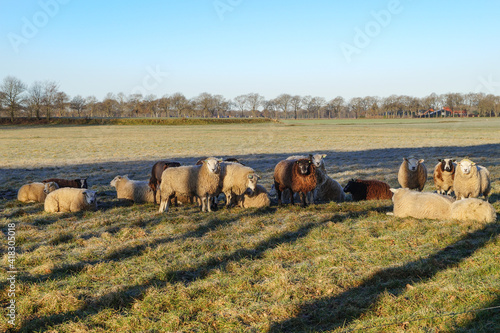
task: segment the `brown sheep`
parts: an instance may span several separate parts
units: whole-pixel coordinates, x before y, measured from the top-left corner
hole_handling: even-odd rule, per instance
[[[157,191],[160,187],[161,181],[161,177],[164,170],[170,167],[177,167],[181,166],[181,164],[177,162],[164,161],[160,161],[158,162],[157,162],[153,165],[151,173],[151,177],[149,181],[149,186],[153,191],[154,204],[157,204],[156,198],[157,194]],[[160,202],[161,200],[161,192],[160,194]]]
[[[71,180],[55,178],[52,178],[44,180],[41,182],[44,183],[54,182],[58,184],[59,188],[69,187],[72,188],[82,188],[87,189],[88,187],[87,179],[83,178]]]
[[[316,173],[316,168],[311,159],[286,160],[280,161],[276,166],[274,172],[274,183],[278,198],[278,204],[282,205],[281,195],[284,190],[289,189],[291,192],[291,204],[294,204],[293,194],[297,192],[300,193],[301,200],[303,208],[307,206],[306,193],[314,190],[317,184]]]
[[[445,194],[450,195],[453,190],[453,184],[455,176],[456,167],[455,160],[449,159],[438,159],[439,163],[435,166],[433,176],[434,183],[436,187],[439,194]]]
[[[352,197],[354,201],[367,200],[377,200],[392,199],[393,194],[390,190],[390,186],[386,183],[381,181],[375,180],[371,180],[352,179],[348,183],[344,188],[344,192],[351,193]]]

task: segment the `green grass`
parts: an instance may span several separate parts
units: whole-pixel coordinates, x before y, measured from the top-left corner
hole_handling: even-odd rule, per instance
[[[129,173],[133,179],[147,179],[153,160],[173,157],[184,163],[192,163],[200,155],[235,155],[260,173],[264,184],[269,190],[274,164],[291,153],[325,150],[328,174],[343,184],[351,177],[376,178],[397,186],[397,168],[403,156],[411,153],[425,158],[430,173],[438,157],[459,157],[469,155],[491,171],[493,192],[490,201],[500,212],[500,161],[497,129],[488,122],[450,123],[391,122],[311,123],[301,121],[281,124],[224,125],[225,132],[217,125],[167,129],[175,134],[169,143],[156,126],[102,127],[101,132],[95,127],[17,129],[0,132],[0,139],[11,146],[4,156],[0,193],[9,193],[25,182],[49,176],[69,177],[86,174],[93,189],[98,191],[100,209],[95,212],[54,214],[44,213],[42,204],[22,204],[9,197],[0,199],[0,227],[6,233],[8,223],[16,223],[17,257],[16,327],[9,326],[5,315],[0,316],[0,331],[43,332],[330,332],[496,332],[500,330],[500,310],[475,311],[480,309],[500,306],[500,223],[491,223],[403,219],[385,215],[392,207],[391,201],[350,202],[312,205],[305,209],[289,206],[260,209],[221,209],[210,214],[202,213],[195,206],[181,206],[161,215],[153,204],[135,205],[116,199],[109,182],[115,175]],[[68,139],[80,141],[83,132],[92,144],[81,146],[79,153],[68,148],[65,159],[51,156],[50,147],[65,149]],[[0,301],[4,309],[9,300],[6,272],[0,272]],[[161,145],[181,145],[184,150],[175,156]],[[264,143],[268,137],[252,140],[267,131],[274,133],[275,142]],[[2,246],[2,268],[8,267],[5,237]],[[446,138],[454,133],[463,138],[452,143]],[[153,150],[150,138],[157,136],[159,149]],[[322,140],[298,140],[309,136],[323,136]],[[430,179],[424,190],[435,190]],[[43,151],[42,139],[49,148]],[[16,155],[15,151],[31,153]]]

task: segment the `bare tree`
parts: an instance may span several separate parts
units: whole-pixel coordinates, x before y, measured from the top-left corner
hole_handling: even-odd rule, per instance
[[[1,97],[1,104],[9,111],[10,115],[11,122],[13,122],[17,112],[21,108],[21,104],[23,100],[23,94],[26,90],[26,85],[22,81],[15,77],[10,76],[5,77],[1,86],[0,85]]]
[[[86,105],[85,99],[80,95],[78,95],[74,97],[73,98],[70,102],[70,108],[76,112],[78,117],[81,117],[82,112],[84,109]]]
[[[189,102],[185,96],[182,93],[178,92],[171,96],[172,100],[172,106],[173,110],[177,113],[177,117],[179,117],[187,111],[189,107]]]
[[[96,110],[96,106],[98,102],[96,97],[94,96],[88,96],[85,100],[86,105],[89,112],[88,117],[92,118],[95,116]]]
[[[291,102],[291,106],[294,112],[294,119],[297,119],[298,115],[298,111],[300,110],[302,106],[302,102],[303,98],[302,97],[298,95],[294,95],[291,99],[290,104]]]
[[[253,116],[256,117],[259,108],[262,104],[265,98],[257,93],[251,93],[247,95],[247,104],[251,111]]]
[[[234,98],[234,102],[238,109],[241,113],[241,117],[245,116],[244,115],[244,111],[246,110],[247,104],[247,96],[245,95],[240,95]]]
[[[55,97],[55,101],[54,105],[56,109],[58,112],[58,116],[61,117],[65,115],[67,106],[68,106],[69,101],[69,97],[66,93],[62,92],[57,92]]]
[[[331,113],[330,111],[329,116],[340,117],[345,107],[345,101],[343,97],[339,96],[329,102],[329,106],[331,110]]]
[[[27,105],[31,113],[35,112],[34,113],[36,118],[39,119],[41,118],[41,114],[43,103],[44,91],[44,87],[43,83],[39,81],[36,81],[29,87],[28,92],[27,101]]]
[[[276,106],[283,112],[285,120],[286,119],[288,118],[287,113],[290,108],[292,103],[291,104],[292,96],[289,94],[280,94],[275,100]]]
[[[53,109],[55,108],[56,98],[58,92],[59,86],[56,82],[52,81],[45,81],[43,84],[43,96],[42,103],[44,110],[45,108],[46,116],[47,120],[50,120],[51,114]]]
[[[168,96],[168,94],[165,94],[159,101],[158,106],[160,110],[160,117],[163,110],[165,113],[165,117],[169,117],[170,115],[170,111],[172,108],[172,101],[171,97]]]

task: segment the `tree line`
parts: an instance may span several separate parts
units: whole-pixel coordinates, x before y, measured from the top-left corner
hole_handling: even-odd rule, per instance
[[[455,115],[457,111],[464,111],[460,115],[466,114],[470,116],[490,116],[495,117],[500,115],[500,96],[481,93],[463,93],[431,94],[421,98],[403,95],[393,95],[381,98],[376,96],[356,97],[347,100],[340,96],[328,100],[323,97],[282,94],[270,100],[257,93],[244,94],[228,100],[223,96],[204,92],[193,98],[187,98],[181,93],[166,94],[161,97],[151,94],[144,96],[140,94],[109,93],[100,101],[94,96],[83,97],[79,95],[72,97],[60,90],[59,85],[53,81],[36,81],[28,86],[16,77],[6,76],[0,86],[0,114],[13,120],[19,117],[37,118],[66,117],[84,117],[88,118],[105,117],[113,118],[122,117],[201,117],[205,118],[216,117],[263,117],[279,119],[334,118],[419,117],[430,109],[436,110],[446,108]]]

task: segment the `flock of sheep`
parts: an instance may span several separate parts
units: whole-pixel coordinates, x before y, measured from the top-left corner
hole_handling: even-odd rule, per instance
[[[427,170],[422,160],[412,157],[404,158],[398,173],[399,189],[391,189],[387,183],[376,180],[351,180],[343,189],[338,182],[327,175],[324,160],[324,153],[306,156],[293,156],[281,161],[275,166],[273,178],[274,183],[269,194],[263,186],[258,184],[259,176],[254,169],[244,165],[234,158],[223,160],[212,157],[201,159],[196,165],[182,166],[177,162],[161,161],[154,164],[149,182],[132,180],[125,176],[116,176],[109,184],[116,188],[117,198],[131,200],[137,203],[147,202],[160,203],[159,212],[167,212],[171,205],[195,203],[199,204],[203,212],[211,212],[218,204],[219,195],[224,193],[226,207],[236,205],[244,208],[265,207],[271,204],[270,196],[277,195],[278,204],[300,202],[303,207],[311,203],[335,201],[340,202],[346,199],[346,193],[350,193],[353,200],[375,200],[392,199],[394,206],[393,213],[387,213],[400,217],[439,219],[477,220],[491,222],[496,220],[496,213],[494,207],[487,200],[491,189],[489,171],[466,158],[457,163],[450,159],[441,160],[434,168],[433,179],[438,193],[422,192],[427,180]],[[86,179],[69,180],[53,178],[37,183],[26,184],[18,190],[18,200],[25,202],[44,202],[44,209],[48,212],[72,212],[97,209],[96,191],[88,190]],[[476,199],[482,195],[485,200]],[[456,201],[450,194],[455,193]]]

